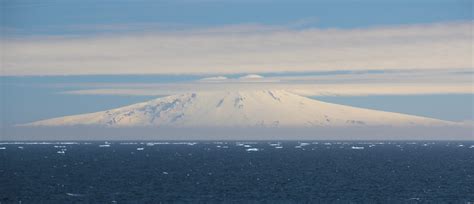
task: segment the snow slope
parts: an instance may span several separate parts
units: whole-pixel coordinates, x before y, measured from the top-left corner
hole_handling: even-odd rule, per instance
[[[297,95],[281,90],[260,90],[258,91],[208,92],[174,95],[145,102],[110,110],[92,113],[55,118],[26,124],[28,126],[56,126],[89,125],[116,127],[151,126],[196,127],[302,127],[325,126],[329,127],[352,126],[432,126],[449,125],[454,123],[440,120],[395,113],[371,110],[322,102]]]

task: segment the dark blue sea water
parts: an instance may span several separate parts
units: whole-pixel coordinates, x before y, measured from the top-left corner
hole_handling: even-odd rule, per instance
[[[474,201],[474,142],[343,142],[329,141],[307,142],[287,141],[282,142],[92,142],[0,143],[0,203],[106,203],[209,202],[266,202],[295,203],[340,202],[367,203],[371,202],[384,203],[391,202],[414,203],[452,202],[466,203]]]

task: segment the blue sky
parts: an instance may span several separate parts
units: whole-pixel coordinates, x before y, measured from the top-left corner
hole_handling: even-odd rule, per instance
[[[82,34],[99,31],[91,28],[82,30],[78,26],[107,25],[125,25],[158,24],[171,27],[190,26],[218,26],[232,24],[256,23],[274,25],[288,24],[297,27],[342,28],[354,28],[383,25],[416,24],[449,21],[472,20],[472,2],[468,0],[419,0],[415,1],[403,0],[387,0],[383,1],[369,0],[356,0],[342,1],[338,0],[290,1],[279,0],[275,1],[261,0],[252,1],[246,0],[241,1],[197,0],[185,0],[163,1],[140,0],[136,1],[120,0],[115,1],[93,0],[74,1],[70,0],[60,1],[10,0],[12,1],[2,1],[2,26],[13,29],[12,34],[33,35],[43,35]]]
[[[340,96],[310,96],[326,101],[368,108],[406,113],[458,121],[473,119],[472,70],[472,20],[473,4],[470,0],[364,1],[275,1],[263,0],[221,1],[217,0],[131,1],[124,0],[110,1],[101,0],[29,1],[12,0],[1,2],[1,42],[4,49],[1,75],[2,93],[1,108],[2,124],[9,125],[47,118],[108,109],[157,97],[153,95],[68,94],[63,91],[88,90],[106,87],[113,89],[119,84],[173,84],[180,87],[184,83],[192,83],[202,78],[223,75],[231,78],[250,73],[257,73],[266,77],[286,80],[289,85],[315,84],[347,85],[344,89],[349,90],[352,84],[374,87],[370,94],[344,93]],[[388,94],[378,87],[393,87],[393,84],[409,84],[415,88],[427,86],[414,93],[404,88],[395,94]],[[452,87],[437,91],[441,86]]]

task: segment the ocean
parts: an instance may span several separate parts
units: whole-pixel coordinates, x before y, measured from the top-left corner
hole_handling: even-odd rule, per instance
[[[122,141],[104,142],[0,142],[0,203],[165,203],[326,203],[330,202],[375,203],[465,203],[474,202],[474,142],[448,141],[302,141],[200,141],[180,142],[174,141],[162,142]]]

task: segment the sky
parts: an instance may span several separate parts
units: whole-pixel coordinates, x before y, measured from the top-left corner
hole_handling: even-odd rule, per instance
[[[146,0],[107,0],[57,1],[11,0],[0,2],[0,81],[2,88],[0,114],[3,128],[47,118],[105,110],[168,95],[191,91],[246,89],[290,89],[295,93],[324,101],[373,109],[398,112],[454,121],[473,121],[473,32],[473,2],[468,0],[417,0],[379,1],[371,0],[295,1],[243,0],[239,1],[199,0],[150,1]],[[248,83],[237,78],[247,74],[258,74],[265,77],[257,83]],[[206,80],[225,75],[225,80]]]
[[[188,74],[219,73],[307,71],[413,69],[464,69],[472,67],[472,1],[466,1],[292,1],[125,1],[2,1],[2,34],[3,64],[2,75],[153,74]]]
[[[64,1],[48,0],[41,1],[29,0],[2,1],[2,27],[10,30],[12,35],[77,35],[88,34],[92,35],[100,32],[131,31],[140,27],[144,30],[154,29],[153,25],[178,29],[185,27],[214,27],[243,24],[258,24],[280,26],[288,25],[297,28],[361,28],[375,26],[419,24],[455,21],[467,21],[472,20],[472,2],[468,0],[419,0],[415,1],[403,0],[384,0],[380,1],[372,0],[350,0],[346,1],[336,0],[305,0],[290,1],[278,0],[274,1],[264,0],[231,0],[227,1],[213,0],[138,0],[134,1],[126,0],[118,0],[114,1],[106,0],[86,0],[80,1],[68,0]]]

